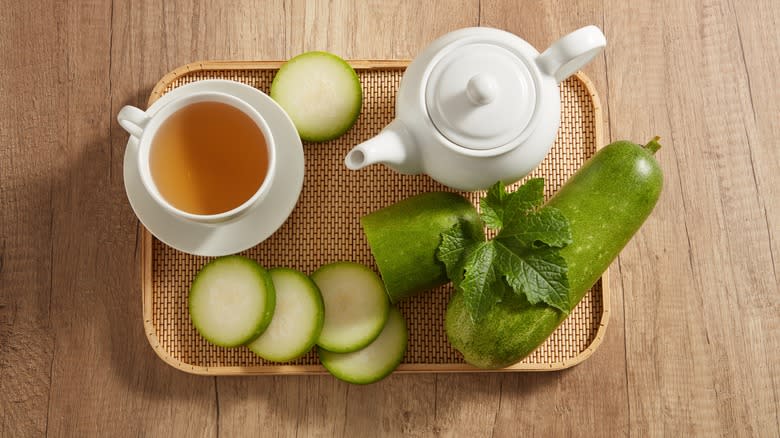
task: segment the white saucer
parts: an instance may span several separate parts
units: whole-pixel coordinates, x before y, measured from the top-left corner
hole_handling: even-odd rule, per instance
[[[272,130],[275,142],[279,145],[277,159],[279,169],[261,208],[252,208],[243,215],[229,222],[215,225],[190,222],[171,215],[161,208],[144,189],[138,170],[137,155],[133,152],[137,146],[137,139],[130,137],[124,159],[124,179],[127,196],[135,213],[144,226],[157,238],[168,245],[183,252],[205,256],[220,256],[240,252],[265,240],[283,224],[295,206],[302,188],[304,173],[304,157],[302,144],[294,125],[287,115],[269,96],[254,88],[238,82],[223,80],[203,80],[180,87],[162,96],[146,112],[151,115],[172,100],[186,93],[205,91],[215,91],[231,94],[244,100],[255,108],[264,116]]]

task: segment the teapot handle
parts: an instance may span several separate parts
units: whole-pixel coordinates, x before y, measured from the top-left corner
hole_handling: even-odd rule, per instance
[[[561,82],[591,61],[606,45],[606,38],[598,27],[590,25],[576,30],[561,38],[554,43],[537,58],[537,64],[542,71],[555,77],[557,83]]]

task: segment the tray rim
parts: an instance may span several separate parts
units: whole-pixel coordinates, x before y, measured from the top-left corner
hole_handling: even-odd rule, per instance
[[[179,370],[190,374],[216,376],[265,375],[319,375],[328,373],[322,365],[296,365],[284,364],[246,367],[236,366],[207,367],[194,365],[175,359],[160,343],[152,319],[152,265],[153,261],[152,248],[152,234],[139,222],[141,230],[141,279],[144,331],[148,341],[154,351],[162,361]],[[539,372],[558,371],[578,365],[590,357],[603,341],[610,318],[610,289],[608,280],[609,268],[601,276],[602,313],[595,336],[587,348],[571,359],[557,362],[545,363],[520,363],[501,369],[482,369],[466,364],[402,364],[393,372],[406,374],[425,373],[442,373]],[[147,105],[151,105],[164,94],[167,86],[182,75],[204,70],[247,70],[278,69],[285,61],[276,60],[258,61],[226,61],[197,61],[176,68],[163,76],[152,89]],[[600,99],[590,78],[580,70],[573,75],[585,86],[594,107],[594,131],[597,151],[604,146],[602,109]],[[346,60],[352,67],[359,70],[372,70],[405,69],[411,61],[405,59],[395,60]]]

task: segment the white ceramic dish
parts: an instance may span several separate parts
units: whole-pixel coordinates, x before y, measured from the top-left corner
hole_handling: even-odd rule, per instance
[[[146,110],[150,116],[171,101],[186,93],[209,91],[231,94],[247,102],[263,115],[273,129],[273,136],[280,146],[277,159],[285,170],[276,175],[265,200],[259,205],[232,221],[215,224],[198,223],[179,218],[165,211],[155,202],[144,188],[138,171],[137,154],[127,152],[136,148],[127,147],[124,159],[124,179],[127,196],[135,213],[144,226],[158,239],[177,250],[201,256],[220,256],[236,253],[252,247],[268,238],[282,225],[295,207],[302,188],[304,175],[304,155],[301,141],[293,124],[287,115],[269,96],[254,88],[238,82],[223,80],[204,80],[185,85],[165,94]],[[138,141],[131,136],[129,142]]]

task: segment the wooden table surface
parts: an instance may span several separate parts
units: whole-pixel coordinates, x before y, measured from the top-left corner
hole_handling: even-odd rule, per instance
[[[777,273],[780,256],[780,95],[777,90],[780,67],[780,6],[775,0],[627,2],[623,0],[554,2],[497,0],[425,1],[308,1],[298,0],[207,2],[173,1],[0,1],[0,436],[380,436],[780,436],[780,298]],[[664,148],[657,154],[666,176],[664,192],[654,213],[613,264],[608,279],[612,292],[612,314],[605,341],[590,359],[570,370],[554,373],[393,375],[375,386],[349,386],[329,376],[222,378],[187,375],[166,365],[153,353],[142,330],[139,259],[139,225],[125,196],[121,168],[127,136],[114,119],[123,104],[144,106],[153,85],[172,68],[197,60],[278,60],[309,50],[330,50],[352,59],[413,58],[430,41],[449,30],[478,25],[505,28],[542,49],[562,35],[588,23],[602,27],[609,41],[606,51],[585,69],[602,98],[607,139],[645,140],[660,134]]]

